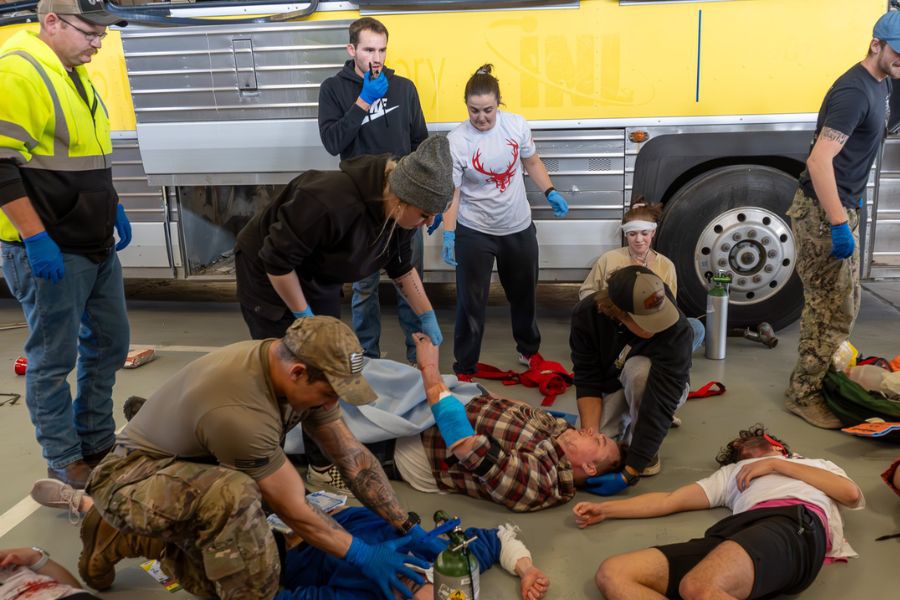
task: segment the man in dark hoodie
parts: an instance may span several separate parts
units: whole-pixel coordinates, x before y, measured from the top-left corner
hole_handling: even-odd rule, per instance
[[[688,397],[693,333],[685,316],[676,306],[671,292],[658,276],[645,267],[629,266],[618,270],[608,280],[608,287],[581,300],[573,311],[570,338],[577,401],[582,429],[592,429],[631,446],[626,450],[623,470],[589,478],[584,486],[587,490],[600,495],[613,495],[638,482],[639,477],[659,473],[659,448],[673,421],[674,412]]]
[[[323,82],[320,89],[318,118],[322,143],[329,153],[345,159],[367,154],[389,154],[396,158],[404,156],[415,150],[428,135],[416,88],[412,82],[384,66],[389,31],[376,19],[365,17],[353,22],[349,28],[348,59],[341,71]],[[377,271],[353,284],[352,323],[367,356],[379,358],[381,354],[379,344],[381,328],[378,288],[381,274]],[[407,361],[415,364],[415,346],[410,335],[417,329],[418,318],[401,293],[398,299],[398,317],[406,338]],[[421,228],[416,228],[411,240],[412,264],[421,276],[423,270],[423,244]]]

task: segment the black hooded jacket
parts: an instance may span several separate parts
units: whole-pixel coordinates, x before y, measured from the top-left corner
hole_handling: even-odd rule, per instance
[[[389,153],[395,157],[402,157],[415,150],[428,134],[417,91],[412,81],[394,73],[393,69],[383,68],[383,74],[388,77],[389,88],[386,97],[375,101],[370,107],[368,113],[355,103],[362,89],[363,79],[355,72],[353,60],[348,60],[341,71],[324,81],[320,87],[318,111],[318,120],[321,140],[327,151],[344,159],[367,154],[380,154]]]
[[[307,171],[290,182],[278,197],[260,213],[253,217],[238,235],[235,249],[244,255],[237,265],[238,300],[274,320],[283,315],[287,307],[272,286],[266,274],[285,275],[295,269],[300,280],[336,284],[355,282],[385,268],[391,278],[398,278],[411,270],[411,240],[415,230],[403,229],[385,217],[383,200],[384,170],[388,156],[360,156],[342,161],[338,171]]]

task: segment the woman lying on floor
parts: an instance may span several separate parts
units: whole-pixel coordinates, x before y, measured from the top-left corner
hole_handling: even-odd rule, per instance
[[[378,593],[356,569],[341,559],[327,554],[295,538],[293,546],[283,535],[275,533],[282,559],[282,589],[273,600],[380,600]],[[516,527],[507,524],[493,529],[468,528],[465,538],[478,537],[469,547],[478,561],[482,573],[498,562],[507,572],[520,577],[520,592],[522,600],[540,600],[547,592],[549,580],[543,572],[533,565],[530,552],[516,537]],[[345,530],[369,543],[381,543],[401,537],[391,525],[367,508],[349,507],[335,512],[331,515]],[[93,500],[81,490],[76,490],[57,480],[41,479],[34,484],[31,494],[33,499],[42,505],[54,508],[68,509],[73,516],[86,513],[93,506]],[[414,600],[432,600],[435,594],[430,583],[416,590]],[[432,562],[437,557],[433,554],[420,557]]]

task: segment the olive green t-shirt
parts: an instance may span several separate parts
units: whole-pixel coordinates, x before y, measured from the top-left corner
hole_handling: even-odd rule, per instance
[[[621,248],[606,252],[596,260],[591,271],[579,289],[579,299],[583,299],[588,296],[607,287],[606,281],[617,270],[634,264],[626,246]],[[674,298],[677,296],[677,278],[675,266],[670,259],[654,251],[654,255],[646,266],[658,276],[669,288]]]
[[[268,350],[273,340],[241,342],[226,346],[188,364],[150,397],[119,435],[117,441],[129,449],[139,449],[154,455],[179,457],[183,459],[215,463],[242,471],[257,481],[274,473],[286,460],[282,447],[285,434],[300,422],[319,425],[341,418],[341,408],[336,404],[330,409],[318,408],[296,411],[282,398],[276,397],[269,374]]]

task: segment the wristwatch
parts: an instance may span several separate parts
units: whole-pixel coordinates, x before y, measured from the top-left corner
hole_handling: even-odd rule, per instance
[[[41,569],[46,566],[50,559],[50,555],[47,551],[39,547],[35,546],[31,548],[33,551],[38,552],[41,556],[36,562],[28,567],[31,571],[37,571]]]
[[[623,478],[628,486],[636,485],[640,478],[640,475],[631,473],[627,468],[623,468],[621,472]]]
[[[421,519],[417,513],[410,511],[408,513],[408,517],[404,523],[400,525],[399,530],[402,536],[406,534],[415,526],[421,523]]]

